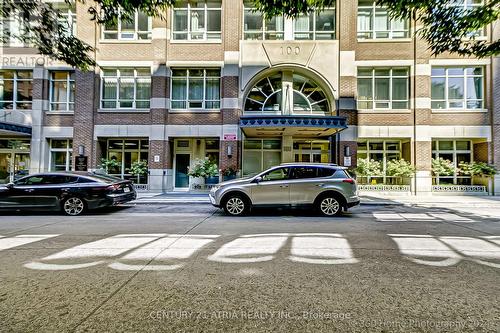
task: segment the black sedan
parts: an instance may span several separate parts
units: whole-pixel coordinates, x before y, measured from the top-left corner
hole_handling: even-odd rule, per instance
[[[4,186],[0,186],[0,210],[39,210],[62,211],[67,215],[76,216],[81,214],[88,210],[115,205],[135,200],[137,195],[133,184],[129,181],[105,175],[90,173],[79,174],[75,173],[42,173],[24,177]]]

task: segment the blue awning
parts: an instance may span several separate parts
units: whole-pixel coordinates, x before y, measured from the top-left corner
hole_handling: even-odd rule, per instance
[[[5,131],[19,133],[30,135],[32,134],[32,128],[29,126],[27,126],[15,124],[3,122],[0,122],[0,131]]]
[[[241,116],[239,124],[243,132],[248,136],[282,135],[305,136],[329,136],[334,134],[347,128],[347,120],[345,117],[329,116],[291,116],[269,115],[252,115],[250,116]]]

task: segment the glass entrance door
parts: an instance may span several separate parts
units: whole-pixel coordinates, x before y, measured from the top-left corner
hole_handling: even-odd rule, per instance
[[[15,152],[13,161],[14,163],[13,167],[14,175],[14,180],[16,180],[27,175],[28,175],[29,171],[30,161],[30,155],[27,153],[16,153]]]
[[[175,181],[174,188],[189,189],[189,183],[188,168],[190,164],[190,154],[177,153],[175,157]]]
[[[29,171],[30,158],[29,153],[16,153],[11,151],[9,152],[0,152],[0,184],[5,184],[9,183],[27,175]]]
[[[303,162],[310,163],[308,162],[317,163],[329,163],[329,141],[320,141],[298,140],[293,142],[294,150],[294,156],[295,162]]]

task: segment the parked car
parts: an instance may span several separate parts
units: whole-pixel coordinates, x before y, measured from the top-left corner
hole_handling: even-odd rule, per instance
[[[111,206],[135,200],[137,195],[133,184],[129,181],[105,175],[86,173],[81,174],[75,173],[61,172],[57,173],[45,173],[30,175],[0,187],[0,210],[38,210],[61,211],[70,216],[80,215],[86,211],[103,207]]]
[[[252,207],[260,207],[289,206],[293,207],[304,206],[312,207],[325,216],[338,216],[342,211],[359,204],[360,200],[357,194],[356,181],[350,176],[345,167],[341,167],[333,164],[290,163],[273,167],[255,176],[242,179],[223,182],[213,188],[209,195],[211,203],[216,207],[223,208],[227,214],[235,216],[242,215],[250,211]]]

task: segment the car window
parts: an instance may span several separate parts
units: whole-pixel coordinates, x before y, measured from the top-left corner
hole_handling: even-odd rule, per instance
[[[322,167],[324,168],[318,168],[318,177],[329,177],[334,176],[337,172],[342,170],[337,170],[330,168],[326,168]]]
[[[296,167],[292,169],[292,172],[291,179],[299,179],[316,178],[318,173],[318,168],[316,167]]]
[[[289,168],[279,168],[270,171],[263,175],[262,176],[262,181],[266,181],[283,180],[288,178]]]
[[[51,175],[49,176],[44,176],[44,181],[46,177],[47,179],[47,180],[43,182],[46,184],[67,184],[76,182],[77,178],[77,177],[66,175]]]
[[[338,171],[337,169],[333,176],[333,178],[340,179],[345,179],[350,178],[348,174],[347,174],[345,170],[339,169]]]
[[[79,177],[78,179],[78,183],[93,183],[97,182],[96,180],[84,177]]]
[[[42,176],[30,176],[32,177],[27,177],[19,180],[14,184],[18,185],[42,185],[44,181],[44,177]]]

